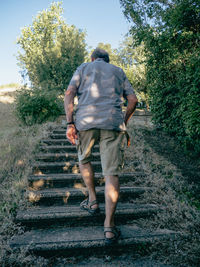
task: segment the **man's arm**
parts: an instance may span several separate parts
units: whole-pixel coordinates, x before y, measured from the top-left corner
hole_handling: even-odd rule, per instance
[[[136,108],[136,103],[137,105],[138,100],[136,96],[137,95],[130,94],[132,95],[128,95],[127,97],[128,103],[126,112],[124,122],[126,126],[128,122],[128,121],[132,116]]]
[[[66,135],[69,141],[74,145],[75,145],[75,141],[77,138],[77,131],[74,124],[73,125],[74,120],[73,119],[73,114],[74,102],[74,98],[76,95],[77,90],[75,86],[69,85],[66,92],[65,91],[64,105],[66,116],[67,123],[71,123],[73,124],[69,124],[67,127],[67,130]]]

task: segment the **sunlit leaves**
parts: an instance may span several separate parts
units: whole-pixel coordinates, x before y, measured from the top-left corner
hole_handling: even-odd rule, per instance
[[[62,11],[61,3],[52,3],[49,9],[39,12],[33,20],[32,25],[22,28],[21,35],[18,39],[17,42],[21,48],[18,54],[18,59],[20,67],[24,70],[32,85],[41,88],[47,88],[50,90],[55,89],[63,92],[66,88],[73,73],[76,69],[84,60],[86,54],[85,33],[79,30],[74,26],[67,25],[62,17]]]

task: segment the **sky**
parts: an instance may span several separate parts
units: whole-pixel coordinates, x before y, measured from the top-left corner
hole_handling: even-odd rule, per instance
[[[67,24],[74,25],[78,28],[86,31],[87,35],[86,39],[86,43],[94,49],[100,42],[111,44],[112,48],[117,48],[129,29],[129,24],[124,16],[118,0],[63,0],[62,8],[64,8],[64,12],[63,16]],[[1,39],[0,44],[1,47],[0,52],[0,85],[11,83],[21,83],[20,69],[17,65],[16,55],[19,48],[16,43],[16,39],[21,33],[21,29],[25,26],[31,25],[34,17],[41,11],[48,8],[52,2],[57,2],[59,1],[45,0],[0,0],[0,35]]]

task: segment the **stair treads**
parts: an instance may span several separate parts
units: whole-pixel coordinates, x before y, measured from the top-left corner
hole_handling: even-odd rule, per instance
[[[75,226],[84,225],[90,225],[95,223],[95,225],[101,225],[104,220],[105,216],[105,205],[101,203],[99,204],[101,212],[92,217],[87,211],[81,210],[79,205],[56,206],[50,207],[45,206],[36,208],[30,208],[26,210],[22,211],[18,211],[15,220],[17,223],[21,223],[27,225],[36,227],[48,227],[54,223],[55,226],[61,223],[67,225]],[[131,219],[142,218],[149,216],[164,208],[162,208],[154,204],[144,204],[122,203],[118,203],[116,214],[116,219],[118,223],[125,223]]]
[[[78,184],[84,184],[83,179],[80,173],[75,174],[71,173],[48,173],[50,174],[35,175],[31,175],[28,177],[29,185],[35,189],[51,188],[53,187],[57,188],[59,187],[70,186],[74,186]],[[130,173],[123,173],[119,175],[119,178],[120,184],[126,183],[130,181],[134,181],[136,178],[141,177],[141,178],[146,176],[147,175],[143,172],[134,172]],[[95,184],[101,185],[105,183],[105,179],[101,173],[100,173],[95,172]]]
[[[71,227],[40,229],[30,231],[23,234],[19,236],[14,236],[9,244],[13,248],[22,248],[27,247],[31,251],[54,251],[76,249],[84,248],[85,249],[90,249],[100,247],[105,247],[104,237],[103,232],[103,226],[91,226],[87,227]],[[156,240],[160,240],[172,238],[176,238],[177,233],[167,230],[163,230],[151,231],[144,229],[142,229],[134,225],[121,225],[120,228],[122,234],[120,240],[114,245],[117,246],[124,247],[128,246],[148,243]]]
[[[83,186],[79,184],[78,184],[77,188],[53,188],[34,191],[35,190],[28,191],[26,192],[26,196],[29,200],[31,202],[37,204],[41,204],[42,203],[48,205],[53,205],[54,203],[67,204],[78,202],[79,202],[84,199],[87,195],[87,189]],[[140,187],[129,187],[121,186],[120,191],[120,201],[127,201],[130,199],[136,198],[138,197],[146,191],[151,189],[150,188]],[[97,188],[96,186],[97,197],[99,200],[104,201],[104,186],[98,186]]]

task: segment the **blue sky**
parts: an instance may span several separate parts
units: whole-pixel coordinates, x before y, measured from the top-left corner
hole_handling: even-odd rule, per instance
[[[86,41],[89,46],[96,47],[99,42],[110,43],[113,48],[117,48],[125,35],[128,31],[129,25],[124,16],[120,7],[119,0],[63,0],[64,16],[67,24],[73,24],[78,28],[86,30],[87,34]],[[31,24],[32,24],[32,18],[36,16],[37,12],[48,8],[53,1],[51,0],[0,0],[0,34],[1,38],[0,61],[0,85],[3,84],[14,82],[20,83],[21,79],[19,72],[19,68],[17,64],[16,56],[18,48],[15,42],[20,33],[20,29]]]

